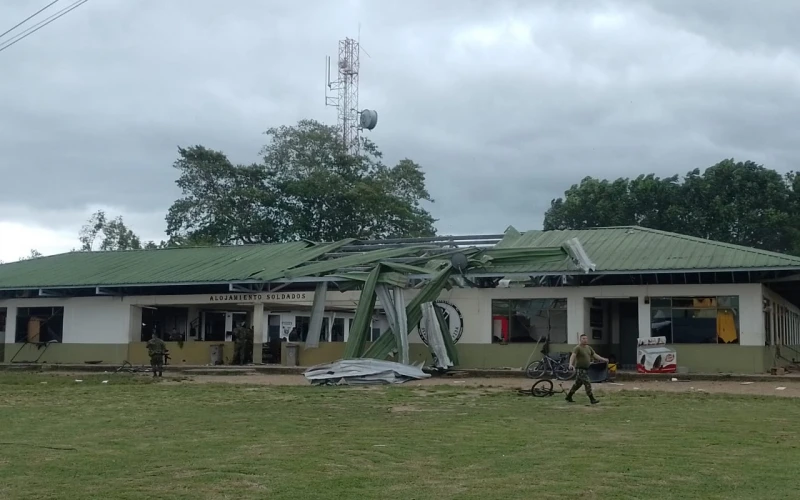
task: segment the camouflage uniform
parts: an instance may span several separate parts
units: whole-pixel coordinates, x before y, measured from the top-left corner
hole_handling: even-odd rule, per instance
[[[167,350],[166,345],[161,339],[154,335],[147,343],[147,348],[150,359],[151,368],[154,377],[159,376],[159,377],[163,376],[163,372],[164,356]]]
[[[254,327],[250,326],[247,330],[246,335],[244,359],[246,363],[252,362],[253,353],[254,349]]]
[[[241,365],[244,364],[245,356],[247,330],[242,324],[233,330],[234,344],[234,357],[233,364]]]
[[[588,370],[583,368],[576,368],[576,379],[568,394],[568,397],[570,400],[577,390],[583,385],[586,393],[590,400],[594,401],[596,399],[594,397],[591,383],[589,379]]]
[[[576,376],[576,380],[566,396],[567,402],[573,402],[572,397],[579,388],[583,386],[588,397],[593,404],[597,403],[592,390],[592,386],[589,377],[588,370],[592,360],[596,355],[594,349],[588,345],[578,345],[572,350],[575,356]]]

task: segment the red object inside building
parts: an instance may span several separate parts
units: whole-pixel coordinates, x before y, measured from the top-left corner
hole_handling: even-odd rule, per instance
[[[500,324],[500,330],[502,342],[507,343],[509,342],[509,321],[507,317],[503,316],[493,316],[493,333],[495,335],[494,326],[498,321]]]

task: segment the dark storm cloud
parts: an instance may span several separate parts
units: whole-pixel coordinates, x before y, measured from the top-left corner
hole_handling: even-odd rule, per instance
[[[538,227],[550,200],[587,175],[612,178],[650,172],[665,175],[706,167],[727,156],[754,160],[784,171],[794,167],[798,156],[792,133],[800,78],[796,36],[791,31],[795,2],[665,1],[638,2],[414,1],[289,2],[241,0],[227,4],[208,0],[92,1],[0,55],[0,164],[2,205],[23,208],[7,211],[3,218],[32,219],[56,227],[66,222],[43,214],[85,212],[75,227],[87,216],[86,206],[109,206],[138,221],[137,231],[153,236],[163,229],[163,214],[177,195],[172,167],[178,145],[201,144],[226,151],[234,162],[256,161],[267,128],[311,117],[332,123],[336,113],[323,106],[323,56],[336,55],[337,39],[356,35],[359,21],[366,55],[362,55],[361,106],[379,110],[379,127],[369,135],[392,162],[407,156],[424,165],[440,230],[447,232],[498,232],[511,223],[521,229]],[[28,1],[0,6],[2,25],[9,25],[35,10]]]

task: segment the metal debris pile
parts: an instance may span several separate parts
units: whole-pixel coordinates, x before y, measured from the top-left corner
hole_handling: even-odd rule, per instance
[[[495,246],[491,248],[459,247],[449,249],[418,246],[379,249],[362,254],[349,254],[326,261],[312,263],[302,268],[300,274],[335,273],[328,276],[344,279],[361,291],[350,329],[343,360],[311,368],[304,375],[314,384],[341,384],[400,383],[410,380],[430,377],[418,366],[411,366],[408,335],[418,328],[423,334],[431,355],[433,368],[443,372],[459,364],[458,353],[443,311],[434,304],[443,290],[455,286],[478,286],[469,277],[470,272],[484,270],[493,266],[510,266],[538,262],[559,262],[566,259],[586,273],[596,269],[578,240],[574,238],[557,247],[530,247],[520,248]],[[317,286],[305,349],[318,348],[328,284],[321,281]],[[367,346],[372,320],[379,302],[390,326],[371,345]],[[510,227],[503,239],[511,241],[522,235]],[[412,289],[417,293],[406,303],[406,292]],[[406,258],[405,262],[389,261],[402,255]],[[390,357],[398,362],[382,361]],[[343,283],[337,283],[338,288],[343,289]],[[360,266],[353,270],[346,266]]]
[[[419,380],[429,378],[430,374],[424,373],[420,365],[410,365],[389,361],[385,361],[374,359],[363,358],[341,360],[331,363],[319,365],[309,368],[303,375],[314,385],[362,385],[385,384],[398,384],[413,380]]]

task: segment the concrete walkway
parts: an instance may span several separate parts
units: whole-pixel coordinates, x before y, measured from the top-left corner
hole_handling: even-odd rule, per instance
[[[634,372],[622,371],[617,373],[616,379],[622,381],[645,380],[670,380],[674,378],[681,380],[774,382],[778,380],[790,382],[800,382],[800,374],[771,375],[767,374],[641,374]],[[244,375],[256,373],[274,375],[301,375],[307,368],[276,365],[217,366],[203,365],[166,365],[164,371],[189,375]],[[58,364],[0,363],[0,371],[63,371],[107,373],[116,371],[121,365],[95,364]],[[525,378],[525,373],[521,370],[464,369],[466,370],[455,370],[444,375],[445,377],[460,378]]]

